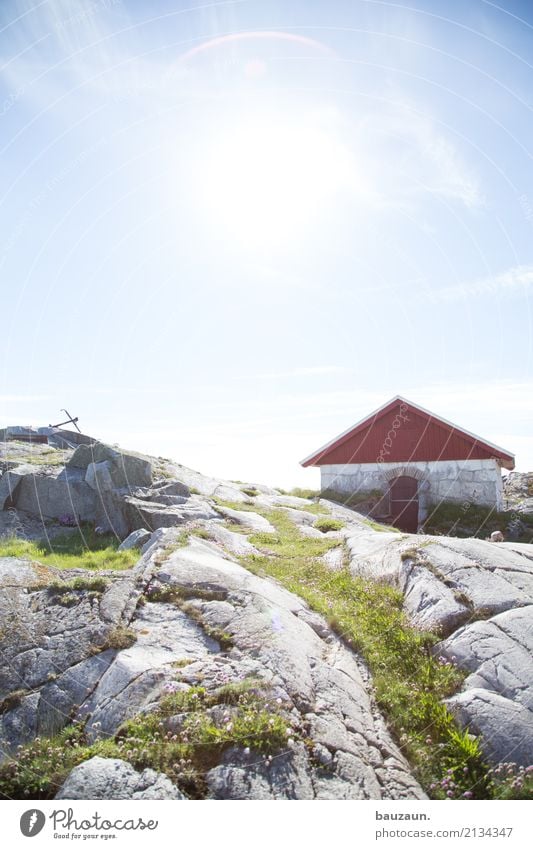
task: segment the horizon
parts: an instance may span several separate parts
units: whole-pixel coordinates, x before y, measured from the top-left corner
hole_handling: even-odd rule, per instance
[[[297,482],[290,478],[291,470],[291,462],[287,462],[287,477],[283,479],[283,483],[277,482],[275,478],[276,472],[272,472],[270,476],[263,478],[257,476],[231,477],[235,470],[231,468],[232,459],[225,460],[220,463],[214,458],[213,468],[203,468],[201,464],[197,465],[186,461],[182,458],[173,456],[171,452],[162,452],[151,449],[144,433],[132,435],[129,443],[112,438],[111,431],[107,430],[108,437],[92,432],[87,432],[82,429],[82,433],[113,445],[117,445],[122,449],[146,454],[152,456],[163,456],[179,464],[210,476],[248,483],[266,484],[274,487],[278,486],[282,488],[304,486],[310,489],[320,489],[320,467],[300,468],[301,476]],[[364,415],[353,421],[349,427],[335,433],[330,441],[341,436],[362,420],[369,417],[396,397],[402,398],[415,406],[424,407],[420,404],[416,404],[412,399],[407,399],[403,396],[395,396],[371,409],[367,409]],[[462,427],[458,421],[448,421],[448,423],[469,432],[473,436],[492,443],[491,439],[480,433],[473,432],[466,426]],[[520,466],[517,460],[514,472],[527,472],[531,469]],[[494,447],[513,452],[508,446],[494,443]],[[25,426],[42,427],[47,425],[25,422]],[[131,443],[131,439],[139,439],[143,447]],[[445,416],[439,416],[435,409],[425,411],[433,413],[439,418],[445,418]],[[314,451],[324,447],[327,442],[321,445],[315,444]],[[196,456],[200,462],[203,456],[201,450]],[[506,476],[511,472],[502,469],[502,475]],[[73,429],[68,424],[66,430]],[[170,440],[166,445],[173,445]],[[11,427],[16,423],[10,422]],[[311,480],[311,473],[315,481]],[[303,456],[298,463],[304,459]],[[18,422],[19,425],[24,423]]]
[[[4,324],[1,352],[0,426],[57,422],[66,406],[88,435],[134,450],[166,457],[210,475],[284,487],[318,487],[319,469],[301,469],[299,461],[398,394],[516,455],[516,471],[533,470],[533,271],[532,66],[530,56],[533,8],[526,2],[508,2],[505,8],[483,0],[467,4],[422,0],[407,8],[398,2],[246,2],[190,3],[65,0],[6,2],[0,8],[1,227],[0,262]]]

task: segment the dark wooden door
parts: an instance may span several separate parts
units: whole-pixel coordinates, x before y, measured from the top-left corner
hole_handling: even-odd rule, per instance
[[[418,529],[418,483],[416,479],[408,476],[401,476],[394,479],[390,485],[390,500],[391,520],[393,525],[403,531],[411,533],[416,533]]]

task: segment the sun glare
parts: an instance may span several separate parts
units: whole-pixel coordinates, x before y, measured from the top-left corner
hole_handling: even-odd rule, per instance
[[[239,125],[211,139],[201,164],[200,199],[214,226],[224,235],[253,246],[275,247],[302,234],[307,235],[313,225],[342,192],[360,184],[355,171],[350,152],[335,136],[317,127],[288,122],[263,121]]]

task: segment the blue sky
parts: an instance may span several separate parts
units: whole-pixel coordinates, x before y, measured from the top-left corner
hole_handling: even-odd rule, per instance
[[[145,2],[138,0],[5,0],[0,6],[0,265],[2,324],[0,347],[0,423],[54,423],[64,406],[79,416],[85,431],[102,439],[175,459],[207,473],[286,486],[318,484],[318,470],[300,470],[299,460],[397,393],[516,453],[518,470],[533,469],[532,295],[533,291],[533,9],[530,3],[391,1]]]

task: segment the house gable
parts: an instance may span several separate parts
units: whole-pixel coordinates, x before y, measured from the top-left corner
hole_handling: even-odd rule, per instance
[[[315,466],[345,464],[424,462],[454,460],[483,460],[496,458],[506,469],[514,469],[514,455],[445,420],[401,397],[398,396],[301,462],[303,466]]]

